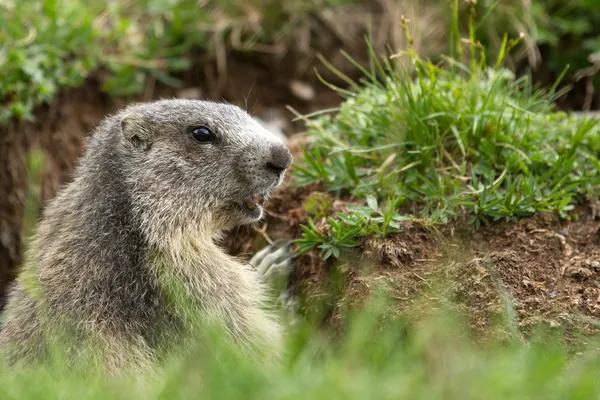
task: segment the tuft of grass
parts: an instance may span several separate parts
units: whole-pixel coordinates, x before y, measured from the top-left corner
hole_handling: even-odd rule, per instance
[[[330,196],[326,194],[318,192],[312,192],[304,201],[302,207],[306,214],[316,218],[320,218],[325,217],[329,214],[332,207],[332,200]]]
[[[302,238],[296,241],[299,246],[299,254],[303,253],[318,245],[321,250],[321,254],[326,261],[330,256],[339,257],[341,248],[349,248],[358,246],[357,238],[371,236],[384,237],[392,233],[402,232],[401,222],[413,218],[399,215],[396,207],[404,200],[401,196],[394,201],[387,202],[383,210],[379,208],[377,199],[371,195],[367,195],[367,206],[350,205],[346,207],[348,214],[340,212],[336,213],[336,218],[327,217],[328,229],[325,233],[317,227],[311,217],[309,217],[308,226],[301,226],[304,233]]]
[[[557,94],[555,88],[545,91],[533,86],[527,76],[519,78],[501,66],[505,56],[519,41],[505,38],[497,58],[490,67],[483,48],[473,35],[461,39],[456,28],[453,33],[454,57],[446,57],[441,65],[420,58],[412,48],[389,57],[378,58],[371,52],[371,69],[365,69],[355,63],[365,76],[359,83],[345,77],[351,89],[335,88],[345,99],[336,114],[307,118],[308,133],[313,140],[294,172],[296,186],[320,182],[330,191],[371,207],[347,208],[350,215],[338,215],[328,221],[333,235],[326,234],[327,228],[305,227],[300,252],[316,246],[344,246],[357,243],[356,238],[377,233],[385,235],[399,228],[395,222],[412,219],[430,226],[466,216],[476,227],[491,221],[510,220],[540,212],[555,213],[565,218],[577,203],[598,197],[600,190],[600,126],[597,120],[575,117],[553,111],[553,102]],[[376,209],[377,199],[385,204],[386,212],[376,215]],[[408,58],[409,62],[398,63],[397,58]],[[406,35],[410,39],[410,33],[405,23]],[[400,215],[399,205],[407,214]],[[345,238],[342,243],[334,237]]]

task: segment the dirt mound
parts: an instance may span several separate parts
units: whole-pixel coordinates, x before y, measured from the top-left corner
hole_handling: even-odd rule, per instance
[[[452,302],[478,335],[485,337],[492,326],[505,325],[514,327],[505,331],[506,335],[524,337],[541,325],[554,329],[565,329],[568,339],[593,332],[600,333],[600,221],[596,205],[588,204],[577,209],[578,217],[568,222],[545,214],[513,222],[484,225],[478,230],[463,221],[444,226],[438,234],[413,223],[403,224],[404,232],[382,239],[372,238],[362,241],[359,247],[343,253],[339,260],[322,261],[316,249],[299,257],[292,285],[301,298],[306,315],[318,313],[323,322],[337,328],[342,322],[342,311],[363,304],[375,288],[385,287],[395,299],[395,312],[416,316],[425,315],[429,309],[447,301]],[[317,186],[298,188],[287,188],[269,201],[267,221],[259,228],[232,232],[227,243],[234,254],[250,254],[273,238],[297,238],[302,233],[298,225],[308,220],[302,204],[307,197],[322,189]]]
[[[578,321],[593,325],[591,318],[598,319],[595,323],[600,322],[600,224],[591,207],[581,207],[580,220],[568,222],[553,221],[538,217],[516,223],[490,227],[483,231],[477,241],[477,252],[493,267],[502,283],[513,297],[515,306],[521,326],[526,328],[540,322],[546,323],[552,327],[570,325]]]

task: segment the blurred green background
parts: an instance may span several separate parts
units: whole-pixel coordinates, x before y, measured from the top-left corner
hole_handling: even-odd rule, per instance
[[[340,48],[358,56],[366,54],[361,37],[370,28],[380,52],[386,44],[395,49],[401,48],[404,38],[398,22],[402,14],[412,21],[411,30],[418,52],[433,57],[448,50],[448,27],[451,23],[450,2],[446,0],[408,1],[381,0],[370,2],[354,0],[253,0],[244,2],[224,0],[157,0],[90,2],[79,0],[22,0],[3,2],[0,9],[0,65],[3,71],[0,85],[1,123],[6,124],[10,118],[32,119],[37,106],[51,102],[59,89],[82,85],[90,76],[101,80],[100,89],[113,96],[129,96],[142,94],[155,81],[167,86],[182,87],[182,72],[199,66],[207,60],[216,60],[219,74],[227,74],[227,60],[232,52],[242,54],[248,61],[268,55],[269,63],[281,62],[290,51],[303,53],[306,65],[298,65],[287,73],[292,77],[311,66],[313,53],[321,52],[330,57]],[[574,84],[577,88],[561,102],[561,106],[571,109],[597,107],[598,96],[588,87],[588,82],[598,82],[595,77],[600,55],[600,2],[593,0],[551,0],[535,2],[524,0],[479,0],[476,5],[478,38],[490,54],[497,51],[504,33],[514,36],[525,33],[525,40],[508,64],[518,72],[529,73],[542,84],[549,85],[570,65],[565,84]],[[468,2],[461,2],[463,18],[469,18]]]

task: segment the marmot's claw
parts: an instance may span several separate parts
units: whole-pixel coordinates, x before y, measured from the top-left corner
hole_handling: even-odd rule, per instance
[[[295,266],[295,264],[292,258],[287,258],[279,262],[271,264],[266,271],[263,276],[267,279],[271,279],[277,276],[288,278],[293,271]]]
[[[287,243],[280,248],[285,248],[290,249],[292,242],[288,240],[280,239],[275,241],[271,244],[265,247],[256,253],[249,262],[256,268],[259,269],[265,258],[272,253],[276,252],[278,250],[278,246],[283,243]]]
[[[284,316],[288,319],[288,323],[292,324],[297,321],[297,317],[300,307],[300,303],[298,299],[295,295],[293,289],[289,290],[282,291],[278,299],[280,305],[284,311]]]
[[[271,244],[268,246],[266,247],[273,248],[274,248],[281,244],[285,242],[287,242],[291,243],[291,242],[284,239],[279,239],[277,240],[276,240]]]
[[[259,274],[264,276],[272,274],[271,270],[280,270],[282,269],[292,271],[289,268],[295,264],[295,258],[291,251],[292,241],[279,240],[259,251],[249,262],[255,267]],[[287,243],[283,246],[278,248],[277,244],[285,242]]]
[[[264,280],[269,282],[275,289],[280,291],[278,301],[286,316],[290,321],[287,322],[293,323],[300,305],[293,288],[289,290],[289,278],[296,266],[296,256],[292,253],[291,249],[293,242],[284,240],[278,240],[261,250],[252,258],[251,262]],[[278,246],[284,243],[286,243],[282,246]]]

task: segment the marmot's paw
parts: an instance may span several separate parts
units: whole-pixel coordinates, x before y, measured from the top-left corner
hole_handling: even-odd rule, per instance
[[[299,321],[298,317],[300,308],[300,303],[297,297],[296,297],[293,289],[289,290],[283,290],[280,295],[278,299],[280,307],[283,311],[283,315],[286,320],[287,324],[292,325]]]
[[[282,240],[278,240],[256,253],[256,254],[250,261],[257,271],[265,280],[270,281],[276,279],[283,278],[287,283],[287,279],[293,270],[295,265],[295,258],[291,251],[291,242]]]
[[[300,305],[293,289],[289,289],[289,277],[295,267],[295,257],[291,250],[291,242],[282,240],[279,240],[259,251],[250,261],[264,280],[270,284],[274,289],[280,293],[278,299],[279,305],[288,324],[294,324],[297,320]]]

